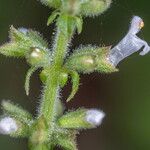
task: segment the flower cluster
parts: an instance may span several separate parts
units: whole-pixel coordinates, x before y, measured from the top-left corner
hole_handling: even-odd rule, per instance
[[[139,51],[143,47],[144,47],[143,51],[139,54],[144,55],[150,51],[150,48],[147,43],[136,35],[144,25],[144,23],[141,18],[137,16],[133,17],[130,29],[126,36],[113,48],[109,47],[102,47],[87,45],[89,46],[83,46],[75,50],[70,54],[68,46],[76,29],[79,35],[80,32],[81,34],[83,22],[82,18],[85,16],[94,16],[103,13],[106,9],[110,7],[111,0],[40,0],[43,4],[56,9],[48,19],[47,25],[49,25],[55,20],[57,28],[55,38],[51,44],[53,48],[49,48],[49,44],[44,40],[40,33],[29,29],[23,28],[15,29],[12,25],[10,28],[10,41],[0,47],[0,53],[9,57],[24,58],[30,66],[30,68],[26,75],[25,84],[25,90],[27,95],[29,95],[30,83],[30,78],[34,71],[40,68],[41,69],[40,78],[44,85],[37,115],[34,117],[27,111],[20,107],[8,101],[3,101],[2,103],[3,115],[0,120],[0,134],[7,134],[13,137],[24,137],[29,139],[29,148],[32,150],[51,150],[55,148],[55,146],[60,146],[66,150],[77,150],[76,136],[80,130],[95,128],[101,125],[102,121],[105,116],[104,112],[98,109],[92,109],[80,108],[76,110],[65,111],[64,104],[62,103],[60,93],[62,88],[66,85],[68,80],[71,79],[72,89],[70,94],[67,99],[67,102],[71,100],[79,89],[80,81],[80,74],[89,74],[94,72],[103,73],[111,73],[119,70],[116,67],[121,61],[135,52]]]

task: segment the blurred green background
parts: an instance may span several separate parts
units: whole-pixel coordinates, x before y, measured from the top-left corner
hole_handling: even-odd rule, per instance
[[[119,65],[120,72],[109,75],[101,74],[82,75],[80,89],[73,102],[71,102],[66,106],[70,109],[84,106],[87,108],[100,108],[107,114],[101,127],[92,130],[82,131],[78,139],[79,150],[146,150],[150,149],[150,54],[143,57],[139,56],[138,53],[128,58]],[[81,44],[106,45],[115,45],[126,33],[128,31],[129,23],[133,15],[139,15],[144,19],[145,27],[139,35],[142,38],[149,42],[150,42],[150,0],[114,0],[111,8],[104,14],[98,17],[92,18],[84,18],[84,25],[82,35],[75,35],[73,41],[72,48],[77,47]],[[55,25],[48,27],[46,25],[47,18],[51,12],[49,9],[43,6],[37,0],[0,0],[0,44],[2,44],[8,40],[8,32],[9,28],[12,24],[16,27],[23,27],[32,28],[41,32],[51,43]],[[36,71],[32,79],[31,85],[32,89],[29,97],[25,96],[24,85],[24,81],[25,75],[29,67],[25,61],[26,60],[18,60],[7,58],[0,56],[0,100],[7,99],[19,104],[35,115],[36,113],[36,107],[39,103],[39,100],[42,88]],[[6,136],[0,136],[0,149],[13,150],[27,150],[27,139],[13,139]],[[66,98],[70,91],[70,83],[64,89],[62,99]]]

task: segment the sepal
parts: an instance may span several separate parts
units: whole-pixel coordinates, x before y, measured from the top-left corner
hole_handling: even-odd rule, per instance
[[[73,98],[74,98],[74,97],[77,92],[79,88],[79,83],[80,85],[79,80],[80,82],[80,77],[78,73],[75,71],[70,71],[71,80],[72,84],[72,89],[71,93],[67,99],[67,103],[68,102]]]
[[[27,28],[19,28],[18,30],[11,26],[9,36],[10,40],[9,42],[5,44],[0,47],[0,53],[6,56],[13,57],[23,57],[27,58],[27,62],[31,65],[35,65],[45,63],[46,60],[46,63],[49,63],[48,56],[49,58],[50,54],[47,48],[48,48],[48,44],[47,43],[38,32],[26,29]]]
[[[48,27],[52,22],[53,24],[53,22],[56,18],[59,14],[60,16],[60,14],[57,10],[53,12],[48,19],[47,24]]]
[[[107,58],[108,52],[109,54],[110,47],[96,47],[89,46],[85,47],[82,47],[74,51],[72,55],[66,60],[65,66],[67,69],[76,71],[80,73],[85,73],[83,74],[90,73],[95,72],[95,71],[103,73],[109,73],[117,71],[117,69],[111,64]]]
[[[30,81],[32,74],[38,69],[38,65],[37,67],[32,67],[28,70],[25,81],[25,89],[26,95],[29,95],[30,87]]]
[[[6,114],[24,123],[28,123],[27,124],[31,121],[33,120],[31,119],[33,119],[31,114],[25,110],[23,109],[19,106],[17,106],[12,103],[8,101],[2,101],[2,108],[4,112],[4,114]]]
[[[111,3],[111,0],[86,0],[81,6],[81,14],[85,16],[93,16],[101,14],[109,8]]]
[[[78,110],[66,113],[66,114],[59,119],[58,120],[58,125],[63,128],[70,129],[82,129],[95,128],[101,124],[103,119],[105,115],[102,111],[94,109],[89,109],[91,110],[85,109],[78,109]]]
[[[64,149],[65,150],[78,150],[77,147],[77,145],[75,141],[73,140],[70,139],[72,138],[68,138],[63,136],[61,138],[60,136],[57,140],[57,145]]]

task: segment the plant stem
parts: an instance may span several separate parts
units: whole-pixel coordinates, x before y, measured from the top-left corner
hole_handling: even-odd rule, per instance
[[[49,76],[48,76],[44,92],[42,105],[41,106],[41,114],[44,115],[45,118],[48,124],[51,125],[52,122],[54,121],[56,112],[57,110],[56,111],[57,106],[56,106],[58,98],[59,98],[59,90],[60,92],[59,83],[59,77],[61,69],[62,63],[63,65],[64,58],[66,54],[68,42],[68,38],[67,34],[62,33],[58,27],[56,36],[55,41],[56,42],[53,49],[54,49],[54,61],[52,66],[49,70]]]
[[[52,139],[54,129],[55,121],[56,116],[59,111],[57,108],[58,108],[59,102],[58,104],[59,99],[60,89],[60,76],[62,69],[62,67],[67,51],[68,44],[70,39],[67,32],[68,30],[67,22],[68,20],[59,19],[57,22],[57,31],[55,39],[55,42],[53,46],[53,54],[54,52],[53,59],[53,64],[49,67],[48,72],[48,76],[46,81],[44,90],[43,95],[42,102],[40,108],[39,117],[44,117],[48,130],[47,130],[48,132],[44,141],[46,142],[48,138],[51,139]],[[63,31],[59,25],[59,20],[62,24],[63,21],[66,29],[66,32]],[[38,147],[42,146],[45,143],[42,142],[41,144],[40,142]],[[49,144],[51,144],[50,142],[49,140]],[[70,33],[73,34],[73,33],[74,32]],[[32,147],[31,149],[33,150]],[[51,150],[53,149],[52,147]],[[33,144],[34,146],[34,143]]]

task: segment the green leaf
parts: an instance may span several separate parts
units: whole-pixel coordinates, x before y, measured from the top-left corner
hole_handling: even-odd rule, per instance
[[[60,13],[58,11],[54,11],[50,16],[48,19],[47,24],[48,27],[52,22],[53,24],[53,22]]]
[[[32,67],[28,70],[25,81],[25,87],[26,95],[29,95],[30,83],[30,79],[32,75],[39,67],[35,66],[37,67]]]
[[[2,101],[2,109],[3,109],[5,113],[21,122],[26,123],[28,124],[30,120],[31,121],[33,119],[31,114],[25,110],[20,107],[15,105],[12,103],[8,101]]]
[[[72,89],[71,93],[67,99],[67,103],[68,102],[74,97],[77,92],[79,88],[79,82],[80,78],[78,73],[74,71],[72,71],[70,72],[72,83]]]

